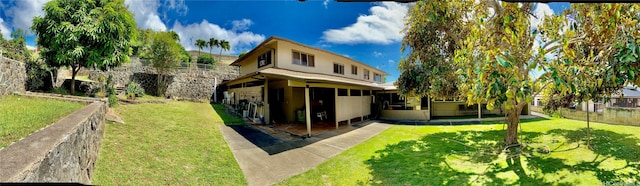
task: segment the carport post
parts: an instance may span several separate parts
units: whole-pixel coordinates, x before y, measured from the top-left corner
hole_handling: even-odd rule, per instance
[[[305,107],[306,121],[308,136],[309,138],[311,135],[311,119],[310,106],[309,85],[306,85],[305,90]]]
[[[338,109],[337,111],[338,105],[338,88],[334,88],[335,93],[334,94],[334,105],[335,121],[336,129],[340,128],[339,127],[338,118]]]
[[[482,112],[481,114],[482,107],[482,104],[480,103],[478,103],[478,119],[479,119],[483,118],[481,116]]]

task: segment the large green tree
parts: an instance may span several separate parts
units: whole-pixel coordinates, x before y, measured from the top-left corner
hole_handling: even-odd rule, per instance
[[[150,44],[148,48],[149,58],[150,62],[155,69],[157,74],[157,96],[163,96],[164,94],[166,85],[168,80],[167,75],[175,69],[180,63],[184,58],[184,54],[182,51],[185,49],[179,43],[179,38],[175,38],[171,32],[155,32],[150,34]]]
[[[562,14],[549,18],[557,21],[545,22],[540,29],[546,33],[543,38],[545,42],[554,43],[557,47],[558,56],[554,62],[561,69],[570,69],[566,70],[547,69],[558,75],[552,76],[555,80],[554,90],[562,97],[572,97],[573,101],[606,100],[613,94],[620,93],[623,87],[631,84],[640,85],[640,56],[640,26],[638,22],[640,18],[640,5],[618,3],[620,4],[572,4],[570,8]],[[590,133],[589,118],[587,118],[587,146],[590,147]]]
[[[513,146],[518,144],[518,134],[519,116],[523,108],[543,89],[552,82],[557,87],[565,86],[564,91],[572,93],[591,92],[616,92],[619,87],[612,87],[606,84],[613,81],[621,86],[630,80],[637,80],[632,69],[634,62],[623,64],[618,61],[624,60],[631,61],[633,47],[620,47],[633,45],[631,41],[637,42],[637,24],[638,8],[631,6],[606,4],[602,5],[583,4],[575,5],[563,16],[545,17],[542,26],[534,25],[530,22],[533,13],[534,3],[508,3],[495,0],[461,0],[457,1],[419,1],[412,9],[406,22],[405,34],[402,51],[409,50],[407,57],[401,62],[399,68],[402,72],[397,84],[403,94],[437,97],[457,96],[471,104],[486,103],[489,111],[504,104],[506,114],[507,132],[504,145]],[[588,45],[612,50],[592,51],[588,49]],[[539,70],[542,74],[535,77],[530,75],[533,70]],[[610,65],[593,64],[594,60]],[[594,54],[600,57],[585,57]],[[621,51],[626,53],[622,58]]]
[[[131,44],[136,34],[136,24],[133,18],[133,14],[124,6],[124,0],[54,0],[43,6],[44,16],[35,17],[31,28],[37,36],[38,45],[42,47],[41,56],[50,65],[56,67],[65,66],[71,68],[72,74],[71,93],[75,94],[75,77],[80,67],[94,67],[104,70],[127,63],[132,52]]]

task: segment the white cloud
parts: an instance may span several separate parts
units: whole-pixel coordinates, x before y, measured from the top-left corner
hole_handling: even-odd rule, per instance
[[[222,53],[230,54],[234,54],[252,49],[257,44],[265,40],[265,36],[260,34],[255,34],[248,31],[242,31],[228,30],[217,25],[210,23],[206,20],[204,20],[200,23],[195,23],[186,25],[176,22],[171,30],[175,31],[180,36],[182,45],[188,50],[197,50],[197,47],[193,44],[195,40],[200,39],[207,40],[212,37],[229,41],[231,47],[230,51],[224,52]],[[219,52],[219,48],[213,48],[214,53]]]
[[[369,9],[371,15],[362,15],[357,18],[357,22],[344,28],[325,30],[322,37],[323,40],[331,43],[346,44],[368,43],[383,44],[388,44],[399,41],[403,38],[401,31],[404,26],[404,19],[409,8],[409,5],[392,2],[384,2],[376,5]]]
[[[129,11],[130,11],[134,14],[134,18],[137,23],[139,28],[146,29],[150,29],[158,31],[163,31],[168,30],[166,26],[162,21],[158,13],[158,9],[160,6],[159,1],[155,0],[149,0],[145,1],[141,0],[126,0],[125,5],[129,7]]]
[[[15,29],[18,28],[22,29],[29,30],[32,24],[33,18],[36,16],[41,16],[45,14],[42,9],[45,4],[51,0],[18,0],[14,1],[15,5],[8,9],[6,13],[6,16],[11,18],[12,22],[11,26]]]
[[[253,23],[251,20],[247,19],[244,19],[240,20],[236,20],[232,21],[232,26],[233,24],[232,30],[235,31],[243,31],[248,29]]]
[[[328,7],[328,5],[330,0],[324,0],[323,3],[323,4],[326,10]]]
[[[388,60],[388,64],[391,65],[395,64],[395,61],[393,60]]]
[[[1,17],[0,19],[0,33],[1,33],[3,38],[8,39],[9,39],[11,31],[8,26],[7,27],[3,19]]]
[[[188,11],[188,7],[186,5],[184,0],[165,0],[163,4],[162,14],[163,16],[163,20],[168,22],[169,20],[168,15],[167,17],[167,12],[173,10],[179,15],[181,16],[185,16],[186,15]]]
[[[537,3],[533,13],[535,16],[530,16],[530,21],[532,29],[533,28],[537,28],[539,26],[538,25],[542,24],[545,15],[553,15],[554,13],[552,9],[545,3]]]
[[[384,55],[380,52],[376,51],[375,51],[371,54],[375,57],[380,57]]]

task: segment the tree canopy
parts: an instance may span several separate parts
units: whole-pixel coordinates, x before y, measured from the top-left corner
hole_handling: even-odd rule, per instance
[[[132,51],[131,45],[136,35],[136,24],[133,18],[133,14],[124,6],[124,0],[54,0],[43,6],[44,16],[36,16],[33,20],[33,24],[31,28],[37,36],[38,45],[42,47],[41,56],[50,65],[56,67],[66,66],[72,68],[72,81],[71,92],[74,93],[75,76],[80,67],[95,67],[104,70],[111,67],[115,67],[128,62]]]
[[[150,44],[148,49],[149,59],[152,66],[156,69],[157,75],[157,96],[163,96],[165,86],[167,82],[166,75],[178,66],[183,58],[184,53],[181,52],[185,49],[179,43],[179,38],[175,38],[171,32],[151,32],[150,35]]]
[[[635,44],[638,38],[638,10],[637,5],[585,4],[573,4],[570,10],[558,16],[535,17],[533,3],[509,3],[496,0],[459,0],[457,1],[419,1],[409,12],[405,25],[402,52],[408,50],[408,54],[401,62],[399,66],[401,73],[397,85],[403,95],[429,96],[433,98],[456,97],[466,100],[467,104],[486,104],[489,111],[504,105],[506,115],[505,119],[508,124],[505,144],[509,146],[518,144],[517,137],[517,128],[521,111],[540,91],[550,83],[564,88],[564,92],[575,92],[579,90],[617,90],[610,84],[621,85],[637,79],[634,64],[637,64],[637,57],[632,59]],[[530,23],[531,17],[544,20],[541,26]],[[530,74],[536,69],[543,73],[537,77]],[[590,50],[589,45],[596,48],[601,47],[602,50]],[[608,63],[609,65],[594,64],[594,59],[601,63]],[[629,63],[619,63],[624,59]],[[606,93],[612,91],[599,91]],[[614,72],[609,70],[618,69]]]

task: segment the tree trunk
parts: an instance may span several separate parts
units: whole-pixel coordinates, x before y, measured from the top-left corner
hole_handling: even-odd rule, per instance
[[[590,121],[589,116],[588,101],[587,102],[587,148],[590,149],[591,149],[590,144]],[[595,106],[594,109],[595,111]]]
[[[515,109],[510,109],[507,113],[507,134],[505,140],[505,145],[508,146],[515,145],[519,144],[517,139],[518,133],[519,117],[519,113],[517,113],[517,109],[513,108]]]
[[[219,56],[219,60],[217,61],[216,62],[216,63],[221,61],[222,55],[221,57],[222,50],[221,48],[218,58]]]
[[[161,85],[161,73],[159,72],[157,72],[157,96],[162,97],[163,95],[162,96]]]
[[[72,67],[72,78],[71,82],[70,93],[71,95],[75,95],[75,78],[76,76],[79,69],[79,67]],[[77,68],[78,70],[76,70]]]
[[[514,108],[506,110],[507,134],[505,138],[505,145],[507,148],[512,146],[516,146],[519,144],[518,139],[518,127],[520,120],[519,121],[520,112],[521,114],[523,107],[528,103],[524,102],[522,102],[515,105],[514,104]]]

